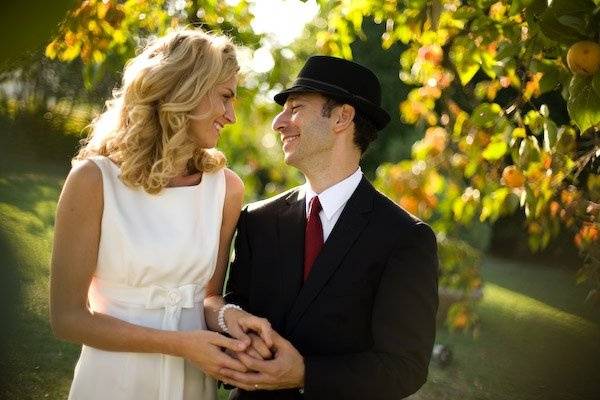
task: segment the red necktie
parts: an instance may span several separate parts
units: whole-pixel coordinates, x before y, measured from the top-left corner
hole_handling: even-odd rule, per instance
[[[323,229],[319,214],[322,208],[317,195],[310,200],[309,209],[309,214],[305,232],[304,270],[304,280],[306,281],[315,260],[323,246],[324,241],[323,238]]]

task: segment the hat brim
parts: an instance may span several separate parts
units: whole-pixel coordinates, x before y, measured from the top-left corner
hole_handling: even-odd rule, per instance
[[[326,84],[320,85],[316,82],[312,85],[295,85],[276,94],[274,97],[276,103],[283,106],[290,94],[299,93],[317,93],[331,97],[339,101],[347,103],[355,107],[366,117],[373,122],[378,131],[382,129],[390,122],[391,117],[385,110],[369,101],[358,96],[353,95],[347,91]]]

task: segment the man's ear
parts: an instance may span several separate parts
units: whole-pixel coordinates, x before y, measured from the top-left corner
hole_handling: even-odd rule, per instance
[[[334,110],[335,121],[334,130],[336,132],[341,132],[349,128],[353,122],[355,114],[355,110],[354,107],[348,104],[343,104],[335,109]]]

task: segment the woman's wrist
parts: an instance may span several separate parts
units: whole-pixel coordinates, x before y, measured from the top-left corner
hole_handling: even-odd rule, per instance
[[[230,333],[230,331],[225,319],[225,314],[227,310],[236,310],[243,311],[241,307],[237,305],[232,303],[227,303],[229,304],[225,304],[219,309],[217,317],[217,323],[221,331],[225,333]]]
[[[163,348],[161,353],[170,355],[178,357],[186,357],[186,350],[188,346],[189,341],[193,339],[190,331],[162,331],[164,332],[161,339],[161,344]]]

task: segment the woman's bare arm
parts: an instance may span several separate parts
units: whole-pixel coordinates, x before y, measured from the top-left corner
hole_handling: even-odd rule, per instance
[[[224,204],[217,262],[214,273],[206,288],[205,309],[205,318],[209,329],[216,331],[220,330],[217,321],[217,315],[219,310],[224,303],[222,296],[223,287],[229,260],[231,244],[237,222],[240,214],[244,193],[244,186],[242,181],[235,173],[228,169],[225,169],[226,192]]]
[[[207,294],[205,300],[205,319],[210,330],[221,331],[217,321],[219,309],[224,305],[222,294],[226,272],[228,264],[232,240],[240,213],[243,199],[244,186],[240,178],[233,172],[226,168],[226,193],[224,205],[219,249],[216,268],[213,276],[207,286]],[[242,310],[228,309],[226,313],[225,323],[231,336],[243,341],[248,345],[256,342],[256,338],[247,335],[252,331],[260,335],[267,347],[259,343],[258,347],[263,351],[254,354],[262,354],[262,357],[271,357],[268,349],[272,344],[272,330],[270,324],[266,319],[257,317]]]

